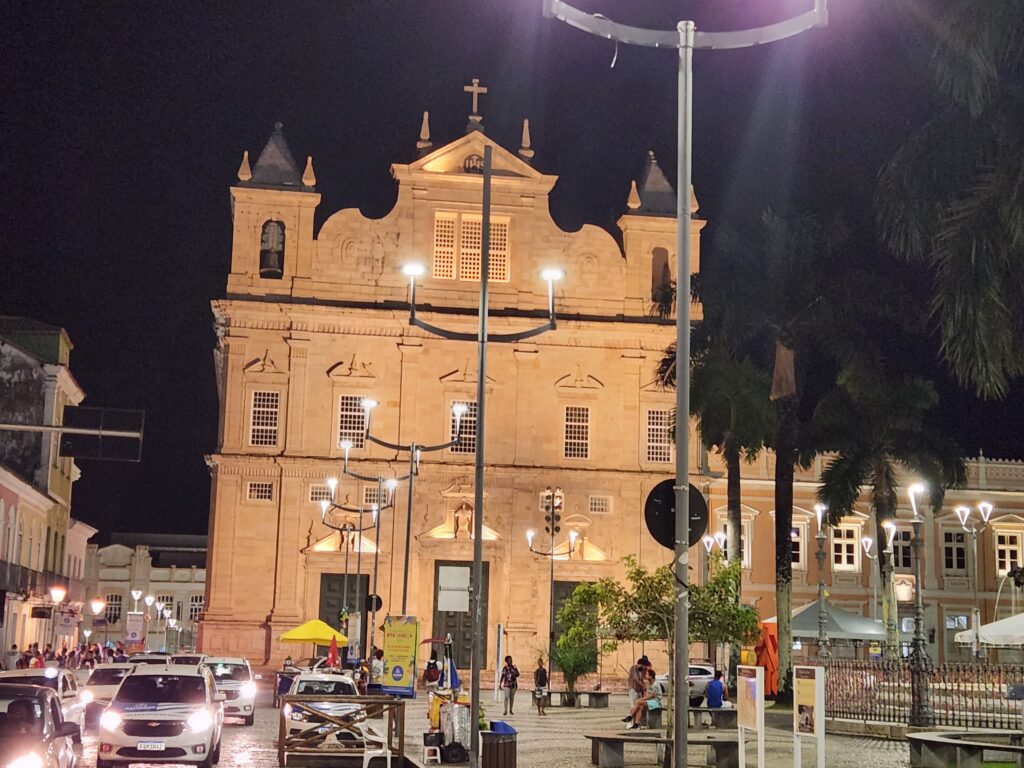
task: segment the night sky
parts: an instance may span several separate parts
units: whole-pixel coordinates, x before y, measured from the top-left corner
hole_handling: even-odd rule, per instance
[[[278,119],[299,162],[312,153],[322,199],[317,225],[341,207],[358,207],[369,216],[384,215],[396,199],[389,164],[413,160],[422,111],[429,110],[435,147],[461,136],[470,105],[461,87],[477,76],[490,90],[480,103],[487,133],[512,150],[518,147],[521,119],[529,117],[538,169],[562,176],[551,197],[552,216],[566,230],[591,222],[612,229],[649,148],[675,178],[675,52],[622,47],[613,68],[614,45],[542,17],[540,0],[428,0],[259,3],[45,3],[3,3],[0,15],[5,41],[0,131],[4,234],[0,266],[0,313],[25,315],[66,328],[75,343],[71,367],[92,405],[144,408],[148,418],[141,464],[82,463],[83,478],[75,485],[73,514],[103,530],[206,532],[210,484],[202,456],[215,450],[217,403],[213,377],[211,300],[224,294],[231,228],[228,192],[244,149],[255,159]],[[870,200],[878,168],[934,106],[927,65],[926,32],[942,0],[831,0],[831,27],[759,49],[696,54],[694,184],[708,226],[704,242],[705,268],[713,266],[715,233],[721,227],[750,230],[763,210],[843,215],[864,252],[879,255]],[[1024,416],[1024,392],[1019,385],[1006,403],[980,403],[954,386],[935,362],[937,346],[927,341],[891,354],[910,356],[937,378],[944,397],[942,419],[970,454],[1024,458],[1017,431]],[[685,13],[707,30],[752,26],[810,6],[810,0],[686,0],[600,3],[578,0],[577,5],[633,24],[670,28]],[[925,272],[906,277],[926,286]]]

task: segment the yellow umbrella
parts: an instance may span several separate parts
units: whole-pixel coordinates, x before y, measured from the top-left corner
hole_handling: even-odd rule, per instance
[[[316,645],[329,645],[334,638],[339,646],[348,645],[348,638],[319,619],[314,619],[286,632],[280,636],[280,641],[290,643],[312,643]]]

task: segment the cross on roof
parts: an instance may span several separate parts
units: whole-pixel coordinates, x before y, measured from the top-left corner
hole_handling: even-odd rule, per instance
[[[471,82],[473,84],[464,86],[464,92],[471,93],[472,95],[472,115],[478,115],[478,99],[479,95],[487,93],[488,89],[479,85],[479,78],[473,78]]]

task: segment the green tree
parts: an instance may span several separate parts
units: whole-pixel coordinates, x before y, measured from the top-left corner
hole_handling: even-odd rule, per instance
[[[876,192],[878,220],[887,243],[905,260],[930,266],[934,272],[931,308],[940,328],[943,355],[959,380],[986,397],[1005,397],[1011,380],[1024,374],[1024,302],[1019,301],[1024,282],[1024,52],[1024,0],[983,1],[956,0],[934,25],[934,46],[931,59],[935,85],[944,102],[937,112],[908,139],[883,169]]]
[[[833,523],[852,511],[863,487],[869,486],[879,564],[882,574],[883,620],[887,630],[887,651],[894,656],[898,653],[899,643],[895,601],[891,579],[886,578],[886,564],[884,524],[894,518],[897,506],[897,472],[902,469],[922,479],[929,486],[931,503],[939,509],[946,488],[961,484],[966,476],[961,452],[955,443],[925,423],[926,416],[938,403],[938,397],[931,383],[922,379],[889,377],[879,365],[863,363],[846,366],[839,374],[837,388],[822,400],[816,410],[814,424],[822,444],[837,452],[822,473],[818,498],[828,506],[829,520]]]

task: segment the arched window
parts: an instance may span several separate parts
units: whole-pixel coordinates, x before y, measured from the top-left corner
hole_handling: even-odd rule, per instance
[[[654,311],[659,317],[666,318],[671,315],[674,302],[674,291],[675,287],[672,278],[669,263],[669,255],[667,249],[660,247],[652,249],[651,296]]]
[[[283,222],[270,220],[264,223],[262,230],[260,252],[260,278],[279,279],[283,276],[283,269],[285,238],[285,228]]]
[[[105,617],[108,624],[115,624],[120,621],[122,609],[122,596],[116,593],[106,594],[105,600],[106,604]]]

